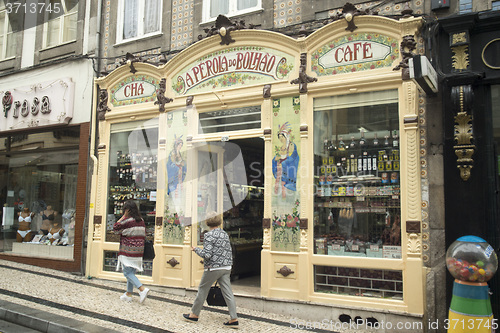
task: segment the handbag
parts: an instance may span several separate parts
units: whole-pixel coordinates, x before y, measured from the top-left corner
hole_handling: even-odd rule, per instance
[[[208,295],[206,300],[207,300],[208,305],[217,306],[226,306],[226,303],[222,294],[222,292],[220,288],[217,284],[217,282],[216,281],[215,285],[210,288]]]
[[[145,240],[144,246],[143,259],[148,260],[153,260],[155,257],[155,252],[153,244],[153,241],[149,240]]]

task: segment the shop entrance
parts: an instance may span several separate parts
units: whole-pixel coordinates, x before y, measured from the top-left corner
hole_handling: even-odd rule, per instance
[[[233,267],[231,277],[236,291],[256,294],[260,293],[261,254],[263,237],[262,222],[264,207],[264,141],[260,138],[248,138],[221,142],[211,142],[199,147],[196,157],[198,168],[197,181],[198,185],[197,202],[197,221],[203,221],[212,211],[223,212],[223,227],[230,237],[233,250]],[[203,222],[199,222],[195,232],[196,236],[195,244],[202,245],[204,232],[208,230]],[[201,277],[202,267],[199,263],[199,258],[195,257],[193,263],[194,281],[195,285]]]
[[[260,138],[250,138],[229,141],[239,146],[244,162],[246,174],[247,193],[241,202],[230,209],[224,214],[224,227],[230,236],[233,249],[233,268],[231,277],[233,282],[233,286],[236,291],[249,292],[260,292],[261,256],[263,233],[262,226],[262,222],[264,210],[264,141]]]

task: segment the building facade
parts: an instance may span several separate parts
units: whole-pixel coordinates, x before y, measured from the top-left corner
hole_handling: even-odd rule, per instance
[[[367,4],[310,7],[298,2],[276,6],[274,11],[264,11],[272,2],[250,1],[245,11],[238,12],[237,7],[213,8],[217,2],[177,2],[148,5],[136,12],[151,18],[151,25],[128,29],[123,16],[131,2],[120,2],[104,6],[103,75],[95,81],[95,115],[99,120],[91,137],[96,138],[97,165],[92,176],[87,275],[104,278],[123,279],[115,270],[119,243],[111,227],[121,214],[120,206],[128,199],[136,200],[146,221],[148,238],[154,239],[157,257],[146,263],[142,278],[144,282],[179,288],[197,287],[204,266],[191,252],[191,246],[202,245],[205,219],[214,213],[221,214],[234,247],[233,280],[258,279],[262,298],[331,305],[334,320],[344,313],[385,322],[406,322],[424,327],[428,320],[446,316],[444,300],[427,286],[444,287],[444,266],[433,253],[434,237],[444,228],[435,226],[430,211],[442,205],[432,203],[427,151],[427,96],[408,75],[408,59],[426,53],[422,31],[424,6],[379,6]],[[228,15],[242,14],[241,19],[215,15],[221,13]],[[443,255],[442,235],[436,243]],[[156,11],[167,14],[156,18]]]
[[[0,127],[0,136],[2,227],[0,258],[8,260],[69,271],[81,272],[84,259],[84,241],[87,212],[87,182],[92,96],[92,83],[94,76],[93,62],[87,57],[95,42],[95,30],[91,26],[90,1],[50,1],[34,3],[38,11],[6,1],[0,1],[0,19],[3,26],[1,39],[0,86],[2,97],[3,114]]]

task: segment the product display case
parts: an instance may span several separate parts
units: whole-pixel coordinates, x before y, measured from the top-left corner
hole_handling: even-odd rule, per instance
[[[239,205],[228,211],[224,215],[224,229],[229,235],[233,249],[233,265],[232,274],[233,278],[239,277],[243,275],[254,275],[260,273],[260,253],[262,249],[262,222],[264,205],[263,196],[263,188],[253,187],[248,187],[248,193],[245,199]]]
[[[106,232],[106,242],[119,242],[119,235],[113,232],[113,225],[123,214],[122,209],[124,202],[131,199],[135,201],[146,224],[146,237],[153,241],[156,215],[156,203],[158,148],[158,128],[148,126],[144,129],[145,122],[139,121],[130,123],[123,129],[119,127],[111,133],[110,154],[108,177],[108,183],[109,187]]]
[[[347,105],[343,108],[335,109],[336,105],[331,106],[321,101],[317,104],[329,110],[316,112],[315,117],[318,121],[315,130],[322,135],[315,142],[315,184],[314,213],[314,254],[365,257],[373,257],[397,259],[401,257],[400,151],[399,142],[400,136],[397,119],[397,103],[392,103],[377,105],[369,105],[370,96],[359,94],[358,99],[358,106]],[[387,92],[388,100],[392,92]]]

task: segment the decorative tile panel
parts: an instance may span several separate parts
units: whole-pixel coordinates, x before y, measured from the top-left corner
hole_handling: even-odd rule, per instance
[[[194,0],[176,0],[172,2],[172,13],[171,50],[177,50],[185,48],[190,45],[193,40],[193,16]]]

